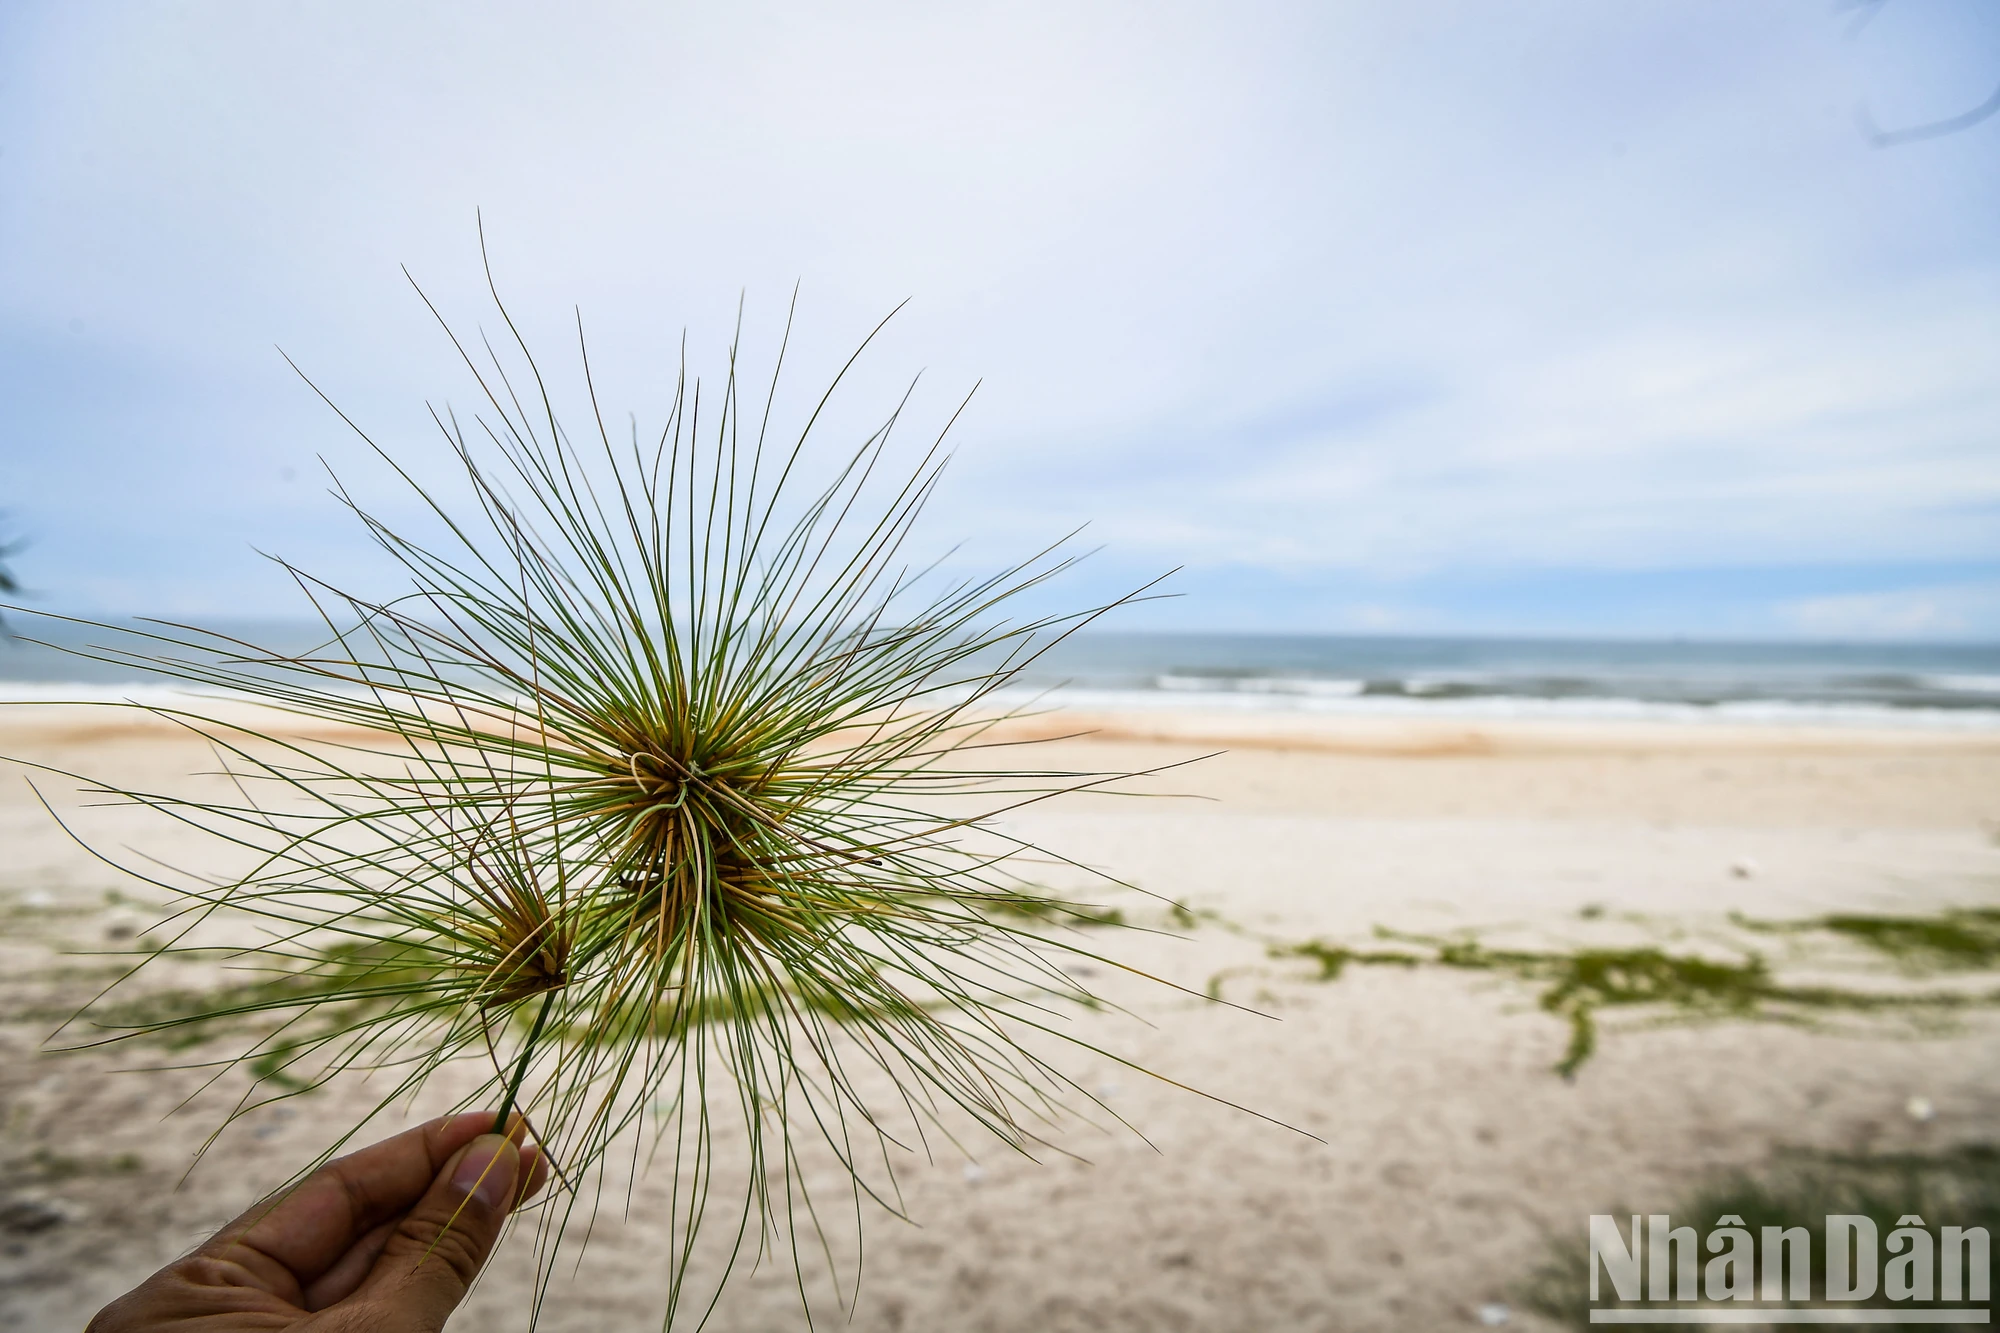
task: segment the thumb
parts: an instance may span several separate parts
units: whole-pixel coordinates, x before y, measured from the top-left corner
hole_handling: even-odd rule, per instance
[[[521,1158],[512,1140],[488,1133],[465,1145],[441,1170],[427,1193],[398,1224],[357,1295],[367,1304],[380,1307],[385,1317],[380,1327],[403,1333],[437,1333],[463,1298],[494,1248],[515,1197]]]

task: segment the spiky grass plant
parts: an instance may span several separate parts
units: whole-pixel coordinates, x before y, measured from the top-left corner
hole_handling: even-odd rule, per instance
[[[740,1190],[720,1272],[782,1250],[805,1292],[801,1234],[821,1228],[804,1154],[821,1142],[856,1212],[867,1198],[898,1212],[891,1155],[974,1126],[1032,1153],[1060,1111],[1091,1099],[1047,1057],[1077,1036],[1062,1011],[1098,1003],[1067,964],[1099,954],[1045,920],[1080,908],[1032,889],[1014,869],[1036,850],[992,822],[1008,808],[1121,777],[1028,768],[991,759],[1000,692],[1047,646],[1107,609],[1006,621],[1008,605],[1072,563],[1060,545],[986,578],[955,582],[909,564],[910,532],[945,467],[941,433],[899,472],[889,466],[898,409],[808,488],[816,424],[847,368],[788,440],[771,431],[777,372],[757,405],[741,401],[733,351],[719,392],[680,376],[663,430],[619,439],[605,429],[579,321],[577,385],[591,428],[576,438],[559,421],[552,389],[500,305],[509,354],[476,357],[439,316],[483,397],[470,423],[433,411],[470,502],[459,505],[367,440],[437,520],[440,543],[401,536],[337,483],[335,493],[410,580],[399,596],[365,599],[285,565],[326,626],[319,648],[287,654],[193,627],[154,622],[89,654],[268,706],[279,721],[197,704],[147,710],[206,737],[223,758],[232,794],[211,800],[96,781],[96,790],[214,835],[241,863],[220,879],[123,866],[177,898],[154,959],[186,956],[252,972],[246,985],[105,1000],[83,1017],[113,1029],[101,1040],[166,1039],[193,1046],[230,1030],[252,1036],[213,1064],[252,1075],[236,1114],[349,1075],[371,1074],[384,1106],[412,1096],[450,1062],[473,1067],[458,1104],[518,1107],[550,1151],[567,1192],[540,1224],[543,1283],[571,1210],[594,1208],[613,1145],[650,1139],[671,1175],[666,1322],[687,1311],[685,1286],[714,1188]]]

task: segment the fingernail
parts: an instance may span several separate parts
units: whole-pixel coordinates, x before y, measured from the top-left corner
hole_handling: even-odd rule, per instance
[[[453,1173],[452,1184],[460,1192],[476,1196],[484,1205],[503,1211],[512,1200],[518,1171],[518,1153],[508,1141],[498,1135],[487,1134],[475,1139],[465,1151]]]

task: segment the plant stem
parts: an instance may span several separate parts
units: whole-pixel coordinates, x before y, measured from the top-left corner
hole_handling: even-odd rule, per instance
[[[495,1122],[493,1133],[504,1134],[512,1111],[536,1046],[546,1024],[556,993],[553,988],[544,993],[543,1000],[512,1076]]]

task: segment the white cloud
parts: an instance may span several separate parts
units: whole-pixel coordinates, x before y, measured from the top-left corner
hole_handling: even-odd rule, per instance
[[[466,384],[395,267],[407,260],[455,318],[483,315],[470,218],[483,205],[504,285],[536,342],[566,374],[570,302],[583,304],[613,402],[656,414],[682,326],[711,371],[746,284],[752,365],[767,348],[794,278],[806,285],[793,385],[800,394],[895,300],[916,297],[856,386],[856,421],[927,364],[926,421],[985,375],[938,518],[951,534],[1009,539],[1096,519],[1095,533],[1146,560],[1312,572],[1996,561],[2000,546],[2000,124],[1901,152],[1868,150],[1850,120],[1864,92],[1884,117],[1923,114],[1975,73],[1979,5],[1897,6],[1880,54],[1816,5],[1197,5],[485,6],[354,0],[338,6],[126,8],[17,3],[0,20],[0,335],[29,350],[0,410],[0,440],[54,439],[60,448],[0,443],[0,500],[43,517],[73,581],[167,604],[220,596],[244,544],[343,550],[293,491],[240,480],[355,452],[268,349],[280,341],[365,420],[401,442],[424,439],[420,396],[466,399]]]
[[[1779,618],[1788,628],[1811,637],[1837,639],[2000,638],[2000,582],[1927,587],[1880,593],[1838,595],[1800,599],[1779,606]]]

